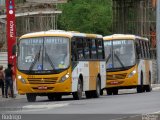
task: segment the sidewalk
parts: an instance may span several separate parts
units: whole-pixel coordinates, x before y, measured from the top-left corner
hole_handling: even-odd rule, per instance
[[[1,93],[1,89],[0,91],[0,102],[2,102],[10,100],[15,100],[22,99],[26,99],[26,95],[21,95],[17,94],[16,97],[17,98],[9,98],[11,97],[7,98],[2,98]],[[136,90],[137,89],[122,89],[124,90],[119,90],[119,94],[126,93],[133,93],[134,92],[135,94]],[[150,85],[152,86],[152,91],[155,91],[160,90],[160,84],[154,84]]]
[[[7,98],[3,98],[0,94],[0,102],[4,102],[10,100],[15,100],[22,99],[26,99],[26,96],[24,95],[18,95],[20,94],[16,95],[16,97],[14,98],[9,97]]]

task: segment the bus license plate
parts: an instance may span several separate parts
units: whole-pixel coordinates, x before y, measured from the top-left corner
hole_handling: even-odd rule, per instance
[[[41,90],[47,90],[47,87],[45,86],[39,86],[38,89]]]

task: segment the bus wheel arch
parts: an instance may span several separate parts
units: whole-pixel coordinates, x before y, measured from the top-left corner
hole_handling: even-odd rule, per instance
[[[81,73],[78,79],[78,80],[77,84],[78,82],[77,87],[77,91],[72,93],[73,97],[75,100],[79,100],[82,99],[83,85],[83,77]]]

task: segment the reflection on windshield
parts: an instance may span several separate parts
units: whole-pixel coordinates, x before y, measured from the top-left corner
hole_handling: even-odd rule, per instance
[[[39,38],[35,38],[23,39],[20,41],[19,47],[18,62],[18,68],[21,70],[37,71],[52,70],[64,69],[68,67],[69,65],[69,40],[68,38],[60,37],[43,37]]]
[[[105,50],[105,54],[107,66],[107,69],[111,69],[124,68],[131,66],[135,64],[135,55],[134,44],[133,40],[116,40],[112,41],[106,41],[104,42]]]

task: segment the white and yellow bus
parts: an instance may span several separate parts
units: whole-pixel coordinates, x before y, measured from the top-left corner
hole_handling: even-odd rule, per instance
[[[107,94],[110,95],[114,95],[118,94],[118,90],[121,89],[137,88],[138,93],[146,91],[146,92],[150,92],[151,90],[152,69],[152,65],[149,42],[147,38],[145,38],[133,35],[119,34],[116,34],[112,35],[103,37],[104,41],[105,53],[107,73],[107,81],[106,86]]]
[[[63,95],[67,95],[72,94],[74,99],[78,100],[82,98],[82,92],[84,91],[86,95],[86,98],[90,98],[94,97],[95,98],[99,97],[102,92],[103,88],[105,88],[106,80],[106,71],[103,38],[101,35],[93,34],[89,34],[74,32],[70,32],[58,30],[51,30],[47,31],[27,34],[22,36],[19,40],[18,46],[17,69],[17,82],[18,90],[19,94],[26,94],[28,102],[32,102],[36,101],[36,96],[48,96],[48,100],[60,100]]]

